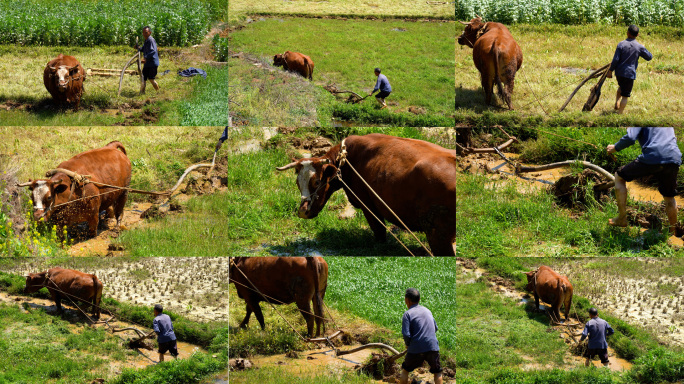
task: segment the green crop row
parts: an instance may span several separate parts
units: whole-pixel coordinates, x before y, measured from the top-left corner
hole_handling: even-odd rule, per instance
[[[154,37],[160,46],[187,46],[201,42],[209,28],[212,6],[201,0],[153,0],[142,2],[127,0],[116,1],[108,0],[94,0],[90,1],[72,0],[59,1],[33,0],[19,2],[7,0],[0,0],[0,44],[12,44],[57,46],[134,45],[137,37],[142,41],[141,28],[150,25]]]
[[[524,0],[513,2],[502,0],[463,0],[456,2],[456,17],[460,20],[469,19],[477,15],[481,16],[488,21],[495,21],[509,24],[514,23],[554,23],[567,24],[604,23],[650,25],[661,25],[684,26],[684,1],[680,0],[583,0],[579,1],[571,0]]]

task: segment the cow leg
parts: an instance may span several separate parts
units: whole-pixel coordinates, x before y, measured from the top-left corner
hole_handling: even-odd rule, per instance
[[[88,237],[92,238],[97,236],[97,230],[99,223],[99,211],[94,217],[90,217],[88,220]]]
[[[540,311],[539,297],[535,289],[534,293],[535,303],[535,309],[536,311]]]
[[[564,306],[564,313],[566,321],[569,319],[569,315],[570,309],[572,302],[572,296],[569,296],[571,297],[565,299]]]
[[[265,328],[265,323],[262,311],[259,304],[257,303],[254,307],[253,309],[256,317],[258,321],[260,324],[262,330],[266,329]]]
[[[302,302],[300,298],[297,302],[297,306],[300,311],[306,322],[307,326],[308,337],[311,337],[313,335],[314,321],[314,317],[311,313],[311,309],[310,304],[308,299],[304,299]],[[316,336],[320,335],[317,332]]]
[[[240,328],[247,328],[247,323],[249,323],[249,319],[252,315],[252,308],[249,307],[249,305],[247,305],[247,314],[245,314],[245,317],[240,324]]]
[[[481,85],[485,94],[485,101],[487,105],[491,105],[493,91],[494,81],[494,75],[489,73],[485,71],[481,76]]]
[[[128,191],[124,191],[119,197],[116,201],[114,208],[114,212],[117,223],[117,227],[120,227],[123,216],[123,215],[125,204],[127,200]]]
[[[455,251],[452,245],[452,238],[441,231],[434,228],[426,232],[426,236],[433,255],[438,256],[455,256]]]
[[[367,221],[369,225],[375,236],[375,240],[382,243],[386,242],[386,229],[384,225],[384,218],[377,212],[373,212],[382,222],[380,222],[374,217],[372,213],[364,208],[362,210]]]

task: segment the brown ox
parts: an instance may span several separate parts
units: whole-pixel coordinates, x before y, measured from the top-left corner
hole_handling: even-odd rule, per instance
[[[312,76],[314,68],[314,63],[309,56],[296,52],[287,51],[283,54],[276,54],[274,57],[274,66],[282,66],[285,70],[295,72],[312,81]]]
[[[55,101],[60,105],[73,104],[75,111],[79,109],[81,98],[83,91],[83,82],[85,78],[85,71],[81,65],[75,57],[61,54],[49,62],[48,62],[44,70],[44,85]]]
[[[426,234],[432,253],[436,255],[456,255],[452,244],[455,238],[456,167],[455,150],[449,150],[428,142],[379,134],[370,134],[363,136],[349,136],[344,141],[347,150],[346,159],[382,199],[412,231],[420,231]],[[353,206],[362,210],[377,241],[386,241],[386,228],[372,215],[401,227],[395,217],[364,184],[346,163],[341,166],[339,157],[341,145],[337,145],[322,157],[300,159],[277,169],[281,171],[295,167],[297,175],[297,184],[302,194],[298,217],[309,219],[315,218],[335,191],[343,188]],[[355,194],[350,193],[337,176],[339,168],[342,179]]]
[[[99,320],[100,315],[100,304],[102,296],[102,284],[95,275],[58,267],[54,267],[46,272],[34,273],[29,273],[26,277],[26,286],[23,293],[31,293],[36,292],[45,286],[56,304],[58,312],[62,312],[61,300],[64,299],[68,302],[80,300],[85,303],[92,306],[92,316]]]
[[[131,179],[131,164],[126,154],[126,150],[120,142],[114,141],[104,147],[87,151],[77,155],[59,164],[57,169],[47,172],[48,179],[40,179],[21,184],[18,186],[28,186],[31,191],[34,208],[34,219],[39,220],[43,219],[59,227],[62,234],[62,227],[84,222],[88,222],[88,237],[96,237],[99,221],[99,213],[112,208],[117,221],[117,225],[120,225],[127,196],[129,191],[78,181],[75,174],[83,176],[88,175],[90,181],[121,187],[128,187]]]
[[[525,289],[534,293],[536,308],[539,308],[539,302],[540,298],[545,302],[551,304],[552,313],[551,314],[552,321],[559,323],[561,319],[560,314],[560,305],[564,304],[564,314],[567,321],[572,301],[573,287],[566,276],[562,276],[547,266],[542,265],[536,271],[526,272],[528,284]]]
[[[483,23],[481,17],[476,17],[467,23],[459,21],[466,26],[463,32],[458,39],[458,43],[473,48],[473,60],[481,76],[481,84],[485,94],[486,104],[491,104],[494,84],[496,85],[500,96],[506,103],[509,109],[513,109],[511,100],[516,72],[520,69],[523,61],[522,51],[509,31],[503,24],[492,22]]]
[[[320,335],[322,324],[325,333],[325,327],[322,304],[327,286],[328,274],[328,264],[322,257],[239,257],[232,259],[229,270],[229,281],[235,285],[239,297],[246,301],[246,316],[240,324],[240,328],[246,328],[253,311],[263,330],[265,326],[264,319],[259,303],[263,300],[276,305],[295,303],[307,324],[308,336],[313,334],[314,321],[317,327],[316,336]],[[310,305],[313,301],[315,315],[312,315]]]

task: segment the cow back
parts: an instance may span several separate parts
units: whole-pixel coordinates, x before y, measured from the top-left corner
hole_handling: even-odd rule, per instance
[[[572,295],[572,286],[567,278],[567,277],[561,275],[547,266],[541,266],[536,275],[536,282],[535,290],[540,298],[544,301],[549,303],[553,303],[564,298],[567,294]]]
[[[412,230],[419,230],[425,226],[423,222],[429,216],[437,216],[444,220],[443,224],[452,227],[455,234],[456,170],[456,150],[448,150],[435,144],[424,141],[377,134],[370,134],[363,136],[350,136],[345,141],[348,153],[347,158],[362,177],[370,184],[373,189]],[[399,225],[396,219],[349,168],[342,166],[343,178],[364,203],[371,202],[379,210],[383,217],[394,224]]]
[[[48,274],[49,278],[47,282],[48,289],[57,288],[57,292],[63,296],[67,296],[67,302],[69,299],[74,300],[77,298],[85,301],[89,301],[101,294],[102,288],[101,284],[95,275],[89,274],[74,270],[57,267],[48,270]]]
[[[253,257],[239,260],[236,265],[239,270],[234,272],[232,277],[240,297],[246,300],[264,301],[260,294],[252,290],[252,283],[263,294],[286,304],[293,303],[299,297],[304,297],[309,300],[313,299],[315,277],[312,270],[308,265],[305,257]],[[319,282],[319,290],[323,292],[327,285],[328,271],[328,266],[323,258],[318,258],[319,272],[318,278]],[[245,276],[250,280],[248,282]]]
[[[512,35],[506,26],[500,23],[492,22],[488,22],[482,29],[480,37],[475,41],[473,49],[473,57],[477,68],[482,72],[483,66],[493,62],[494,58],[494,50],[498,50],[500,65],[506,65],[512,62],[516,69],[519,69],[522,63],[522,51]]]

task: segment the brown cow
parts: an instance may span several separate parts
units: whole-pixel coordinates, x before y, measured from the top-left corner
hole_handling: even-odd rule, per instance
[[[94,318],[99,319],[100,315],[100,306],[103,285],[96,276],[92,274],[88,274],[74,270],[57,267],[49,269],[47,272],[33,273],[29,273],[26,277],[26,285],[23,293],[31,293],[36,292],[45,286],[56,304],[58,312],[62,312],[61,300],[64,299],[69,302],[80,300],[92,306],[92,314]]]
[[[74,104],[74,109],[78,111],[83,91],[83,82],[85,78],[85,71],[81,65],[75,57],[61,54],[49,62],[48,62],[44,70],[44,84],[47,90],[59,105]]]
[[[516,72],[520,69],[523,61],[522,51],[509,31],[503,24],[492,22],[483,23],[481,17],[477,17],[468,22],[459,21],[466,26],[463,32],[458,39],[458,43],[473,48],[473,60],[481,76],[481,84],[484,91],[487,105],[491,104],[494,84],[497,86],[499,95],[506,103],[509,109],[513,109],[511,100]]]
[[[80,223],[84,221],[88,223],[88,237],[96,237],[99,220],[99,213],[111,207],[117,220],[117,225],[120,225],[127,196],[129,191],[88,183],[79,182],[73,172],[82,176],[88,175],[90,181],[121,187],[128,187],[131,179],[131,164],[127,156],[124,146],[118,141],[112,141],[103,148],[93,149],[79,154],[59,164],[55,170],[48,172],[49,179],[40,179],[21,184],[18,186],[28,186],[32,193],[35,220],[44,219],[60,228],[59,233],[62,234],[62,227]]]
[[[274,66],[282,66],[285,70],[298,73],[305,78],[312,80],[312,76],[314,68],[314,62],[309,56],[296,52],[287,51],[283,54],[278,54],[274,55]]]
[[[433,254],[455,256],[452,244],[455,238],[456,168],[455,150],[449,150],[428,142],[379,134],[370,134],[363,136],[349,136],[343,142],[347,150],[346,158],[372,188],[412,231],[425,232]],[[394,216],[372,193],[346,163],[342,165],[339,156],[342,145],[336,145],[322,157],[300,159],[277,169],[281,171],[295,167],[297,175],[297,184],[302,194],[298,217],[309,219],[315,218],[335,191],[343,188],[353,206],[362,210],[377,241],[386,241],[386,229],[373,215],[401,227]],[[355,194],[350,193],[337,178],[339,168],[342,179]]]
[[[245,300],[246,306],[246,316],[240,324],[240,328],[246,328],[253,311],[263,330],[265,326],[264,319],[259,303],[263,300],[276,305],[295,303],[307,324],[308,336],[313,334],[314,321],[317,327],[316,336],[320,335],[322,325],[325,333],[325,327],[322,304],[327,286],[328,274],[328,263],[321,257],[236,257],[231,260],[229,271],[229,281],[235,285],[239,297]],[[310,302],[314,305],[314,315],[311,314]],[[261,294],[255,291],[252,284],[256,287]]]
[[[552,313],[551,314],[552,321],[559,323],[561,319],[560,314],[560,305],[564,304],[564,314],[567,321],[572,301],[573,287],[566,276],[562,276],[547,266],[542,265],[535,271],[526,272],[527,279],[528,283],[525,289],[534,293],[536,308],[539,308],[539,301],[540,297],[544,302],[551,304]]]

